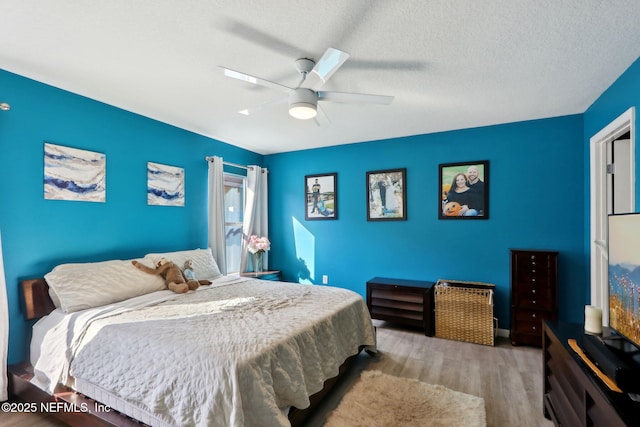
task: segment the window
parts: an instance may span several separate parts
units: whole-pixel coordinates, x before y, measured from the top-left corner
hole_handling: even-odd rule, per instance
[[[227,273],[236,273],[240,271],[241,248],[245,200],[245,189],[246,177],[239,175],[228,173],[224,173],[224,192],[225,214],[225,233],[226,261]]]

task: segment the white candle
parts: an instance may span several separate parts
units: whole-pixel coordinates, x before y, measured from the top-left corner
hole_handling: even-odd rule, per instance
[[[597,307],[589,305],[585,305],[585,331],[589,333],[598,334],[602,334],[602,310]]]

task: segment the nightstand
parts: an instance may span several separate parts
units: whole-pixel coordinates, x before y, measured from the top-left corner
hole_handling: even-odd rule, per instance
[[[281,281],[281,271],[277,270],[271,270],[273,271],[253,272],[248,272],[240,273],[240,277],[255,278],[262,280],[277,281]]]

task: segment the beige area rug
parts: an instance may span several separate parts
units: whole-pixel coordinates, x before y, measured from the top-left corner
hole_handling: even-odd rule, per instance
[[[443,386],[424,383],[414,379],[396,377],[377,371],[365,371],[343,398],[336,409],[329,415],[325,427],[365,427],[400,426],[404,427],[417,426],[469,427],[486,426],[486,412],[483,398],[451,390]]]

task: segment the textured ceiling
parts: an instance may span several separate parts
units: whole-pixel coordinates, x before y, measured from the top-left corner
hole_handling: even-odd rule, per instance
[[[272,153],[581,113],[640,55],[640,0],[603,0],[394,0],[313,0],[106,0],[89,2],[78,0],[18,1],[0,0],[0,68],[145,116],[260,153]],[[351,57],[324,86],[324,90],[391,95],[396,97],[390,106],[329,103],[320,104],[330,123],[323,126],[289,117],[285,103],[246,117],[237,111],[281,97],[282,93],[224,77],[217,66],[223,66],[293,87],[300,82],[293,60],[302,57],[318,59],[329,46],[348,52]]]

